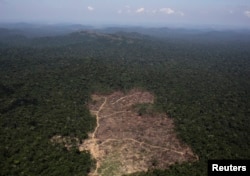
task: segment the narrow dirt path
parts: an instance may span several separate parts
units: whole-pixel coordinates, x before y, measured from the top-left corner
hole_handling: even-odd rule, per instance
[[[103,116],[102,115],[103,118],[106,117],[112,116],[118,114],[127,112],[126,113],[131,112],[129,111],[117,111],[117,112]]]
[[[96,113],[96,124],[97,124],[91,138],[94,142],[94,144],[92,149],[91,151],[91,147],[90,150],[92,154],[92,155],[97,157],[99,153],[99,149],[97,145],[97,141],[98,139],[96,138],[96,134],[98,129],[100,125],[99,121],[100,117],[99,114],[101,110],[102,110],[105,105],[107,101],[107,97],[104,97],[104,101]],[[98,160],[97,159],[96,157],[96,167],[94,171],[93,176],[98,176],[98,171],[97,173],[99,166],[100,168],[100,164]]]
[[[141,145],[139,146],[144,145],[151,147],[152,148],[156,148],[161,149],[165,151],[171,151],[177,153],[181,155],[183,155],[186,153],[184,152],[183,152],[171,149],[164,147],[153,145],[143,142],[136,140],[132,138],[127,138],[119,139],[109,138],[107,139],[100,144],[101,145],[103,145],[111,141],[123,141],[127,140],[132,141],[136,143],[138,143]]]
[[[120,98],[111,104],[115,104],[124,99],[135,95],[138,94],[139,94],[139,93],[133,93],[135,94],[128,95]],[[142,93],[140,91],[140,93],[140,94]]]
[[[100,111],[102,110],[105,105],[107,101],[107,97],[104,97],[104,101],[96,113],[96,122],[97,124],[95,129],[92,135],[92,139],[95,138],[96,134],[97,131],[100,125],[99,122],[100,117],[99,116]]]

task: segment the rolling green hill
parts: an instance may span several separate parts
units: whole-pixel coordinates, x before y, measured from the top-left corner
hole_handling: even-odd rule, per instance
[[[51,136],[58,135],[76,137],[82,139],[87,138],[87,133],[95,128],[96,123],[86,106],[92,92],[106,93],[115,90],[121,90],[125,91],[135,87],[141,87],[154,93],[157,98],[155,108],[159,111],[164,112],[174,119],[179,137],[192,147],[193,151],[199,156],[199,163],[176,165],[169,170],[161,171],[156,170],[145,173],[139,173],[134,175],[206,175],[207,159],[250,159],[250,127],[250,100],[250,40],[230,33],[225,37],[218,38],[218,33],[206,35],[197,34],[194,38],[186,34],[182,38],[166,37],[161,39],[131,32],[115,33],[110,34],[90,31],[83,31],[60,36],[32,38],[10,36],[12,40],[0,40],[0,163],[0,175],[86,175],[95,164],[88,152],[80,153],[76,147],[69,151],[62,145],[50,142]]]

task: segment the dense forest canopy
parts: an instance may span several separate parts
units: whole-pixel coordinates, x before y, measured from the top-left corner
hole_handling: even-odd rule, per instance
[[[250,121],[250,40],[248,31],[195,31],[162,29],[126,30],[109,28],[109,29],[80,31],[58,36],[47,36],[27,37],[23,33],[7,29],[0,29],[0,131],[0,175],[86,175],[95,164],[88,152],[79,152],[76,147],[69,151],[62,145],[49,142],[52,136],[57,135],[76,137],[80,139],[87,139],[87,133],[94,129],[96,123],[86,106],[91,94],[95,92],[106,93],[116,90],[126,91],[137,86],[154,93],[156,97],[156,109],[167,114],[174,119],[179,137],[189,145],[199,157],[199,162],[173,165],[170,170],[151,170],[146,173],[139,173],[134,175],[206,175],[207,159],[250,159],[250,131],[249,127]],[[152,35],[157,31],[159,35]]]

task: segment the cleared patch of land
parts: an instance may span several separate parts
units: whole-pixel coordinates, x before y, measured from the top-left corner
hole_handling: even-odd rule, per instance
[[[95,176],[107,176],[114,175],[119,176],[125,174],[133,173],[143,171],[154,168],[161,169],[165,169],[174,163],[191,162],[197,160],[197,157],[188,146],[180,141],[177,137],[174,130],[174,124],[172,119],[168,118],[166,114],[155,113],[150,115],[146,113],[142,115],[135,110],[134,106],[138,104],[152,104],[154,101],[154,96],[148,92],[134,89],[126,94],[119,92],[115,92],[109,95],[102,95],[96,94],[92,95],[92,101],[89,105],[89,109],[97,117],[97,125],[93,133],[89,133],[89,139],[85,140],[79,147],[80,151],[89,150],[96,162],[96,168],[91,171],[90,175]]]

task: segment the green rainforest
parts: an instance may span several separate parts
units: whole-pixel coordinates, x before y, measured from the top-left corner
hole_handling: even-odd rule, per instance
[[[167,115],[174,120],[176,133],[180,139],[190,146],[199,157],[198,161],[191,163],[177,163],[164,170],[149,170],[145,172],[131,174],[135,176],[200,176],[207,174],[207,159],[250,159],[250,31],[225,31],[171,30],[167,28],[138,30],[117,28],[97,29],[86,30],[56,35],[43,35],[31,36],[8,29],[1,28],[0,33],[0,176],[14,175],[33,176],[42,175],[46,176],[50,175],[81,176],[88,175],[91,169],[95,167],[95,162],[88,151],[80,152],[72,140],[73,146],[69,151],[64,145],[51,142],[51,138],[56,135],[75,137],[82,140],[88,138],[88,133],[94,130],[96,123],[87,106],[92,94],[97,92],[105,94],[115,91],[127,91],[134,88],[140,88],[152,92],[156,97],[154,109]]]

